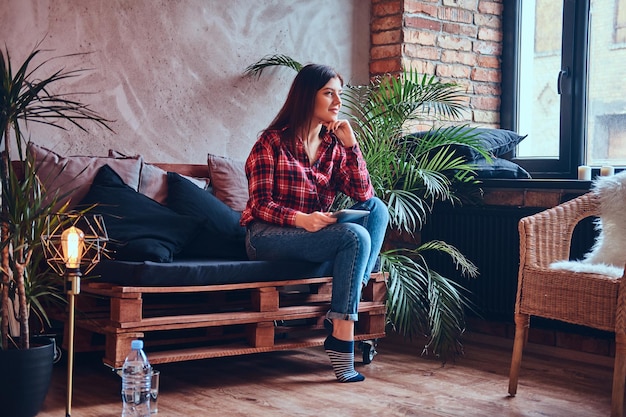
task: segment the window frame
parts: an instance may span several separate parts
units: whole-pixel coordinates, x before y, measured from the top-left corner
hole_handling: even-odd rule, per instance
[[[513,152],[510,159],[524,168],[535,178],[557,178],[566,179],[577,178],[577,167],[583,163],[585,153],[586,133],[586,114],[588,62],[588,53],[590,0],[563,0],[563,22],[561,74],[555,74],[555,84],[559,84],[561,96],[559,159],[531,159],[517,158]],[[519,64],[521,17],[521,0],[504,0],[502,21],[503,35],[502,64],[502,92],[500,114],[501,128],[517,131],[518,125],[517,115],[519,108],[517,99],[519,95]]]

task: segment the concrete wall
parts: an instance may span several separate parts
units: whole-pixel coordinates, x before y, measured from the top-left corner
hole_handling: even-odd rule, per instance
[[[369,80],[370,0],[26,0],[0,0],[0,38],[9,51],[15,67],[22,61],[40,40],[48,58],[66,54],[91,52],[85,56],[55,60],[45,67],[47,75],[60,68],[92,68],[90,72],[68,83],[62,90],[94,93],[79,98],[111,121],[114,133],[89,125],[89,134],[69,125],[67,131],[34,125],[29,125],[32,140],[65,155],[87,154],[104,156],[110,148],[128,154],[143,154],[146,161],[204,163],[208,152],[240,159],[247,155],[260,130],[264,129],[282,105],[295,72],[285,69],[268,71],[260,80],[245,78],[241,75],[247,66],[268,54],[281,53],[289,55],[303,63],[314,62],[332,65],[351,83],[365,83]]]

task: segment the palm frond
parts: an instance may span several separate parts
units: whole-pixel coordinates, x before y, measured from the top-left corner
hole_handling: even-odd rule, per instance
[[[258,61],[248,66],[244,71],[244,75],[250,77],[255,77],[258,79],[266,68],[278,66],[290,68],[298,72],[299,72],[303,65],[289,56],[281,54],[277,54],[264,57]]]
[[[429,320],[431,334],[428,342],[424,349],[424,354],[432,352],[441,358],[444,362],[463,353],[462,345],[460,339],[465,329],[464,311],[463,309],[464,303],[462,299],[461,294],[455,286],[454,282],[447,279],[436,272],[437,271],[430,270],[430,277],[428,295],[430,305]]]
[[[432,352],[445,361],[462,353],[462,346],[460,340],[465,324],[464,320],[466,308],[473,309],[473,304],[464,294],[465,290],[460,285],[429,268],[423,255],[428,251],[442,251],[450,255],[457,267],[461,269],[462,274],[474,278],[477,274],[477,268],[453,246],[441,241],[430,241],[413,250],[397,249],[381,253],[381,267],[389,273],[387,289],[388,293],[388,319],[397,332],[407,337],[419,336],[428,339],[424,349],[424,353]]]

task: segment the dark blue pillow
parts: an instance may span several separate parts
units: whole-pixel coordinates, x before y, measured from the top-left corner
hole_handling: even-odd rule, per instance
[[[178,257],[187,258],[212,258],[247,259],[245,248],[245,239],[246,229],[239,224],[241,213],[234,210],[216,197],[209,191],[200,188],[179,174],[172,172],[168,172],[168,187],[167,206],[179,214],[194,217],[200,221],[199,232],[182,251]]]
[[[444,128],[438,132],[445,135],[448,131],[457,135],[469,136],[473,137],[482,148],[488,153],[494,157],[500,157],[514,150],[515,148],[528,135],[520,135],[516,132],[504,129],[463,127],[459,128]],[[464,145],[453,145],[457,154],[464,156],[471,161],[472,160],[482,158],[482,155],[474,149]],[[421,138],[434,133],[431,131],[422,131],[420,132],[412,133],[407,137]]]
[[[473,170],[477,179],[530,179],[531,177],[529,173],[516,163],[502,158],[491,158],[490,163],[484,158],[478,158],[470,162]]]
[[[108,247],[114,250],[114,260],[139,261],[172,262],[174,254],[179,252],[197,232],[198,220],[188,216],[183,216],[164,206],[126,185],[118,174],[109,165],[104,165],[99,169],[87,194],[80,203],[81,208],[97,204],[89,213],[102,214],[106,229],[110,239]]]

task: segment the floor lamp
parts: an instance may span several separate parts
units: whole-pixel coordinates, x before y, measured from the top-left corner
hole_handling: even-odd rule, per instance
[[[87,275],[100,260],[108,240],[106,229],[101,215],[78,213],[63,213],[46,217],[45,230],[41,237],[44,254],[49,265],[57,274],[65,277],[65,290],[68,297],[69,310],[68,337],[67,395],[66,400],[66,417],[70,417],[72,400],[75,315],[75,296],[80,293],[80,287],[81,269]]]

